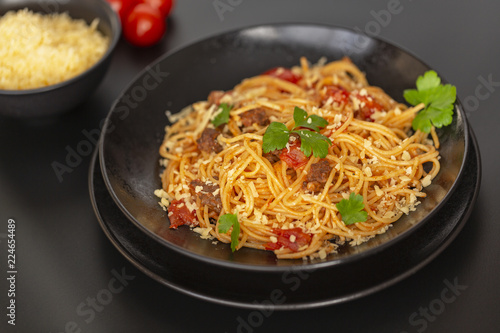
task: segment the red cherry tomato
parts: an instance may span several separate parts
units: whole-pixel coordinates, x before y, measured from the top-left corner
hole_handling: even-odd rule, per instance
[[[125,38],[132,44],[138,46],[151,46],[159,42],[166,30],[166,25],[165,20],[158,9],[156,9],[145,3],[141,3],[134,6],[123,23],[123,33]]]
[[[372,122],[375,120],[371,117],[375,112],[379,111],[383,111],[383,106],[377,102],[374,98],[368,95],[361,95],[357,94],[356,97],[361,103],[360,111],[359,114],[359,118],[366,121]]]
[[[141,0],[142,4],[143,3],[149,4],[152,7],[158,9],[164,17],[165,18],[167,18],[171,11],[174,6],[175,1],[173,0]]]
[[[125,22],[126,19],[130,11],[135,5],[139,3],[139,0],[107,0],[110,5],[115,12],[117,13],[120,18],[121,22]]]
[[[300,149],[300,140],[298,139],[290,144],[288,148],[283,148],[280,153],[279,158],[289,166],[295,169],[295,170],[306,165],[309,159],[305,155]]]
[[[288,248],[296,253],[299,249],[299,248],[310,243],[312,239],[311,235],[304,232],[299,228],[294,228],[290,229],[273,229],[273,233],[276,235],[277,241],[276,243],[269,242],[264,245],[266,250],[276,250],[282,247]],[[290,240],[291,236],[295,236],[294,237],[293,241]]]
[[[301,78],[301,76],[294,74],[290,69],[282,67],[277,67],[269,70],[261,74],[263,75],[267,75],[279,78],[280,79],[296,84]]]
[[[175,229],[182,225],[196,226],[198,223],[195,212],[190,212],[185,204],[184,200],[173,200],[168,208],[168,214],[170,222],[170,228]]]
[[[350,93],[344,89],[338,86],[330,85],[332,86],[326,86],[326,91],[324,97],[324,101],[326,102],[330,97],[334,100],[332,101],[341,104],[345,104],[349,101],[349,97]]]

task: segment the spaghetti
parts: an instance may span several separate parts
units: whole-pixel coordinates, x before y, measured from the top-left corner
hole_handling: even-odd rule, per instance
[[[395,101],[380,88],[369,85],[363,73],[347,58],[327,63],[323,59],[313,66],[303,57],[298,67],[273,69],[261,75],[246,79],[229,91],[212,91],[206,101],[197,102],[172,117],[173,125],[167,126],[164,140],[160,147],[161,163],[165,168],[161,175],[162,187],[154,193],[161,199],[160,204],[168,213],[171,229],[186,224],[207,239],[216,239],[225,243],[231,243],[231,234],[218,232],[219,217],[228,213],[237,214],[240,229],[236,249],[244,247],[273,251],[280,259],[313,258],[324,258],[345,243],[355,246],[385,231],[403,215],[415,210],[421,199],[427,195],[422,191],[439,172],[439,142],[433,128],[430,136],[419,131],[411,132],[411,121],[424,106],[408,107]],[[294,126],[293,113],[296,106],[329,122],[319,132],[331,140],[326,157],[306,156],[300,148],[300,138],[292,134],[285,148],[265,153],[263,149],[263,137],[270,122],[284,123],[291,130]],[[362,195],[367,221],[346,224],[337,207],[338,202],[349,199],[351,193]],[[215,127],[213,122],[227,106],[231,106],[227,123]]]

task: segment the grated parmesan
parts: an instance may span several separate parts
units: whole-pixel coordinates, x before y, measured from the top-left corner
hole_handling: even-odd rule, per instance
[[[67,13],[44,15],[32,12],[26,8],[17,12],[11,11],[6,13],[0,20],[0,89],[13,90],[35,89],[56,84],[67,80],[80,74],[98,62],[107,50],[109,43],[109,38],[102,35],[97,29],[99,22],[97,18],[89,25],[83,20],[72,19]]]
[[[430,185],[431,183],[431,175],[428,175],[423,178],[421,184],[422,182],[422,186],[426,187]]]
[[[411,158],[410,153],[409,155],[408,151],[404,151],[402,154],[402,160],[405,161],[409,161]]]
[[[366,167],[364,170],[364,172],[366,175],[366,176],[370,177],[372,176],[372,172],[370,167]]]

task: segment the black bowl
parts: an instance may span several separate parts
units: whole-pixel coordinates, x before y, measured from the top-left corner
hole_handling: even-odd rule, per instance
[[[67,12],[73,19],[84,19],[89,25],[95,18],[99,18],[98,30],[110,39],[108,50],[98,62],[81,74],[66,81],[46,87],[24,90],[0,90],[0,113],[7,116],[21,118],[29,118],[56,115],[73,109],[85,101],[98,86],[106,73],[111,61],[112,55],[121,35],[121,26],[119,18],[105,0],[66,0],[62,1],[52,0],[9,0],[0,2],[0,16],[11,10],[16,10],[27,8],[33,11],[45,14]]]
[[[469,144],[469,132],[465,116],[458,100],[452,125],[438,131],[441,142],[442,169],[432,184],[425,190],[428,195],[416,211],[398,220],[390,230],[357,247],[344,247],[336,254],[330,254],[325,260],[277,260],[273,253],[245,248],[233,253],[227,244],[212,244],[187,228],[169,229],[166,214],[159,206],[153,190],[161,187],[158,149],[164,135],[164,127],[169,124],[164,111],[169,110],[175,112],[196,101],[205,99],[211,90],[228,90],[244,78],[256,75],[272,67],[297,65],[302,55],[314,62],[325,55],[330,61],[347,55],[365,72],[370,83],[381,87],[393,97],[401,101],[405,89],[414,88],[416,78],[431,68],[415,57],[396,46],[381,40],[361,35],[349,30],[333,27],[303,24],[283,24],[253,27],[222,34],[196,43],[161,58],[146,68],[122,94],[107,117],[100,143],[100,163],[106,185],[116,204],[137,228],[149,236],[150,241],[170,249],[182,256],[198,259],[212,266],[257,272],[285,271],[291,267],[302,269],[336,266],[340,269],[364,258],[376,257],[380,251],[403,241],[407,236],[428,223],[434,223],[431,218],[441,208],[452,193],[460,179]],[[409,253],[420,249],[408,248]]]

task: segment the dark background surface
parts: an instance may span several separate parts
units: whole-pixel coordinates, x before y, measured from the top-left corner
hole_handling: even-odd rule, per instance
[[[324,332],[500,332],[500,287],[500,236],[497,171],[499,167],[500,115],[496,107],[500,101],[500,36],[500,1],[321,1],[179,0],[169,22],[169,31],[159,46],[148,49],[137,49],[121,41],[108,74],[91,98],[79,109],[54,119],[23,121],[0,118],[0,276],[0,331],[15,331],[7,322],[7,222],[9,218],[16,220],[16,326],[17,332]],[[346,303],[311,310],[265,313],[208,303],[177,292],[154,281],[136,269],[113,247],[100,228],[91,206],[88,190],[88,172],[91,151],[59,179],[51,166],[54,161],[64,164],[69,150],[86,145],[93,148],[100,126],[114,100],[130,81],[148,64],[163,54],[220,32],[252,25],[278,22],[303,22],[328,24],[350,28],[376,36],[401,46],[421,58],[457,87],[459,97],[465,105],[469,121],[477,137],[483,161],[483,177],[479,198],[467,224],[452,244],[432,262],[408,278],[380,292]],[[105,304],[90,312],[89,302],[113,287],[117,290]],[[127,275],[130,279],[118,290],[110,285],[117,273]],[[221,14],[214,7],[222,2],[231,9]],[[461,287],[450,294],[450,283]],[[250,324],[243,328],[242,321]]]

